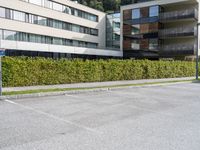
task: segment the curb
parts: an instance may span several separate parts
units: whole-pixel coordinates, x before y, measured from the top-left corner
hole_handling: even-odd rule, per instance
[[[70,94],[90,93],[93,92],[110,91],[126,89],[135,88],[153,87],[157,86],[161,86],[177,84],[190,83],[196,83],[200,81],[194,81],[186,80],[184,81],[178,82],[164,83],[160,83],[156,84],[156,82],[154,83],[150,83],[146,85],[132,85],[128,86],[119,85],[119,87],[118,88],[116,84],[116,87],[111,87],[99,88],[97,87],[93,89],[74,90],[68,91],[49,92],[37,93],[29,94],[25,94],[2,96],[0,97],[0,101],[3,100],[9,99],[13,100],[29,98],[36,98],[50,96],[58,96]]]

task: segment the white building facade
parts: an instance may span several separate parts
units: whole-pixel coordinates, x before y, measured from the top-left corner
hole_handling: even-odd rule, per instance
[[[106,14],[102,12],[96,10],[68,0],[0,0],[0,49],[6,49],[6,54],[9,56],[19,56],[23,55],[28,56],[42,56],[46,57],[59,58],[63,57],[70,58],[78,57],[83,58],[110,57],[122,57],[122,51],[115,49],[106,49]]]

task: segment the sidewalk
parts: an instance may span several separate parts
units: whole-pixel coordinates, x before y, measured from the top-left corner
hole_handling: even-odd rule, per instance
[[[138,80],[120,81],[116,81],[102,82],[84,83],[66,84],[54,85],[36,86],[18,87],[13,87],[3,88],[3,92],[7,92],[22,91],[32,90],[45,89],[56,89],[73,88],[93,88],[98,87],[111,86],[115,86],[137,84],[155,83],[164,82],[180,81],[193,80],[196,78],[194,77],[185,77],[183,78],[178,78],[160,79],[150,79]]]

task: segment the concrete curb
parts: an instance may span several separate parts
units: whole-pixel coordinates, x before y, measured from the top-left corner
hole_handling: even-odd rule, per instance
[[[3,88],[3,92],[12,92],[32,90],[36,90],[41,89],[41,90],[48,89],[57,89],[72,88],[76,89],[77,88],[92,88],[99,87],[112,86],[130,84],[142,84],[146,83],[161,82],[179,81],[192,80],[196,79],[194,78],[196,77],[183,77],[179,78],[172,78],[154,79],[150,79],[132,80],[127,80],[123,81],[123,80],[118,81],[114,81],[98,82],[80,83],[65,84],[51,85],[41,85],[35,86],[17,87],[5,87]]]
[[[181,81],[174,80],[174,82],[164,83],[160,83],[156,84],[156,82],[154,83],[147,83],[147,85],[132,85],[128,86],[119,85],[119,87],[113,87],[97,88],[99,87],[92,89],[75,90],[68,91],[52,92],[35,93],[31,94],[23,94],[7,96],[2,96],[1,95],[0,100],[12,99],[11,100],[23,99],[28,98],[34,98],[50,96],[55,96],[71,94],[89,93],[93,92],[110,91],[123,89],[136,88],[152,87],[157,86],[161,86],[177,84],[189,83],[193,83],[194,81],[187,80],[183,81],[179,82]],[[178,82],[175,82],[176,81]]]

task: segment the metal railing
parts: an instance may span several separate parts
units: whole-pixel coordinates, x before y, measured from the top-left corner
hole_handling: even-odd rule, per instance
[[[191,54],[191,55],[195,53],[196,45],[194,44],[195,45],[191,44],[172,44],[170,45],[166,45],[160,46],[160,53],[163,54],[170,54],[168,55],[172,54],[170,55],[177,54]]]
[[[169,37],[184,36],[195,36],[197,32],[197,28],[196,27],[186,26],[182,26],[184,27],[175,28],[171,28],[160,30],[159,31],[159,37]]]
[[[177,11],[167,12],[161,13],[159,17],[160,21],[164,21],[168,20],[177,19],[192,18],[197,18],[198,14],[198,10],[194,8],[195,9],[189,9]]]

